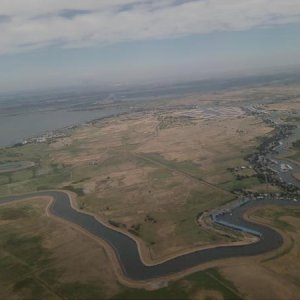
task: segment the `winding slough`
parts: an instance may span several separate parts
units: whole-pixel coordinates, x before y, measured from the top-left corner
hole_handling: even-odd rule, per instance
[[[53,201],[49,209],[50,213],[56,216],[79,226],[90,234],[100,238],[110,245],[117,257],[125,276],[132,280],[142,281],[170,275],[187,270],[198,265],[216,260],[228,258],[258,255],[275,249],[281,246],[283,242],[281,235],[276,231],[266,226],[247,221],[243,217],[246,211],[257,206],[271,204],[289,206],[294,205],[299,207],[300,203],[289,200],[252,200],[225,213],[218,217],[222,221],[229,223],[235,226],[241,226],[259,234],[259,238],[256,242],[247,245],[223,246],[208,249],[204,249],[181,255],[158,264],[152,265],[145,265],[141,258],[136,241],[128,235],[113,229],[100,222],[93,216],[72,208],[70,197],[68,193],[63,191],[46,191],[35,193],[5,197],[0,199],[0,204],[4,204],[33,198],[34,197],[52,197]]]
[[[240,245],[229,245],[217,246],[213,248],[196,250],[170,259],[158,264],[150,265],[146,265],[141,257],[138,245],[133,237],[112,228],[97,220],[93,215],[85,213],[77,209],[72,206],[72,201],[69,194],[63,191],[45,191],[28,194],[11,196],[0,198],[0,205],[23,200],[30,199],[34,197],[49,197],[54,198],[48,210],[52,215],[72,223],[80,227],[93,236],[99,238],[107,243],[115,253],[124,274],[127,278],[137,281],[143,281],[175,274],[188,270],[199,265],[221,259],[250,256],[255,256],[270,251],[275,250],[283,244],[283,237],[276,231],[267,226],[251,222],[243,218],[244,214],[251,209],[264,205],[270,205],[291,206],[300,207],[300,201],[272,199],[253,200],[241,203],[228,211],[222,211],[222,213],[213,214],[213,221],[221,225],[226,226],[232,229],[238,229],[247,232],[256,236],[257,240],[253,243]],[[295,185],[300,186],[300,182],[298,180]]]

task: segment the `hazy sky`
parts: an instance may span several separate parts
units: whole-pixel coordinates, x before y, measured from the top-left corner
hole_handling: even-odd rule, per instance
[[[220,76],[228,74],[246,74],[265,71],[270,72],[300,67],[300,0],[74,0],[0,0],[0,92],[8,90],[69,85],[161,81],[159,80],[197,79]]]

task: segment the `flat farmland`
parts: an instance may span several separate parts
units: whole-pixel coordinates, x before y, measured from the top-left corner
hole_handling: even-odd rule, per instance
[[[263,99],[268,103],[261,106],[288,124],[298,124],[299,98],[299,88],[289,90],[274,87],[232,91],[163,101],[147,102],[147,109],[125,115],[96,121],[72,129],[66,137],[54,139],[47,143],[30,144],[19,147],[0,149],[0,161],[4,164],[32,162],[29,168],[5,171],[0,173],[0,194],[5,195],[51,189],[63,189],[71,191],[77,195],[76,200],[80,209],[94,214],[101,220],[133,236],[141,243],[145,262],[157,262],[196,248],[225,244],[245,238],[242,234],[234,234],[229,230],[219,231],[209,228],[207,219],[197,224],[197,215],[233,201],[241,189],[262,193],[271,192],[281,192],[280,187],[264,183],[258,179],[254,170],[245,159],[246,155],[253,153],[265,138],[272,135],[272,129],[260,117],[246,115],[244,108],[257,103],[256,99]],[[99,299],[199,299],[261,299],[266,294],[275,299],[294,299],[299,293],[299,212],[291,209],[269,207],[255,211],[251,218],[266,223],[282,232],[287,241],[284,248],[262,257],[238,258],[226,261],[217,261],[208,269],[177,279],[163,279],[154,283],[152,291],[124,286],[114,272],[114,262],[110,260],[102,245],[77,229],[46,214],[48,200],[37,199],[19,203],[0,206],[0,299],[34,298],[53,299]],[[299,145],[296,141],[288,146],[286,157],[298,163]]]
[[[246,155],[253,152],[263,136],[268,135],[272,130],[258,119],[244,114],[243,110],[236,106],[222,106],[207,108],[206,106],[195,109],[184,109],[176,108],[166,111],[153,111],[133,114],[98,121],[75,129],[69,137],[59,139],[49,144],[27,145],[19,148],[5,149],[0,153],[0,157],[3,161],[9,157],[14,157],[18,160],[33,160],[36,167],[29,173],[16,173],[11,176],[1,176],[3,183],[0,187],[3,194],[45,189],[64,188],[77,193],[77,200],[80,208],[94,213],[106,222],[123,229],[145,242],[151,258],[156,259],[169,256],[189,248],[233,241],[231,237],[221,236],[198,225],[195,220],[198,214],[234,200],[236,196],[231,192],[242,188],[263,191],[268,189],[255,177],[255,173],[244,159]],[[231,169],[236,169],[249,177],[243,180],[237,180]]]

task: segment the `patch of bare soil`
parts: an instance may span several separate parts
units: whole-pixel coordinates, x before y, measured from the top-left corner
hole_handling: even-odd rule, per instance
[[[296,177],[299,181],[300,179],[300,173],[297,173],[293,175]]]
[[[296,285],[290,281],[285,279],[284,277],[256,264],[238,264],[234,266],[222,268],[222,272],[229,280],[233,282],[240,292],[244,295],[246,299],[253,300],[282,300],[292,300],[299,299],[300,292],[300,288]]]
[[[224,298],[222,294],[218,291],[210,290],[201,290],[203,289],[199,290],[190,298],[193,300],[224,300]]]
[[[289,230],[288,234],[291,238],[292,242],[292,248],[288,249],[288,251],[283,255],[279,257],[274,260],[267,261],[265,264],[269,269],[275,272],[285,278],[291,282],[296,282],[300,284],[300,236],[300,219],[295,217],[289,216],[280,217],[280,221],[287,223],[291,226],[291,230]]]
[[[39,216],[30,223],[26,225],[37,234],[43,236],[44,240],[44,247],[48,249],[52,254],[50,264],[47,268],[59,271],[57,279],[60,284],[78,282],[82,283],[91,282],[99,282],[99,284],[106,286],[108,295],[113,294],[118,290],[117,280],[110,261],[107,256],[104,250],[99,244],[89,237],[81,232],[71,227],[68,223],[58,221],[57,219],[46,216],[45,211],[48,204],[47,201],[36,200],[32,200],[27,203],[39,211]],[[19,203],[14,205],[21,205]]]

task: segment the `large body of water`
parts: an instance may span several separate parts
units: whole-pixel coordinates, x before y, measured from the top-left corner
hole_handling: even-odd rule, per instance
[[[27,113],[15,115],[1,116],[0,119],[0,147],[9,146],[21,141],[26,138],[42,134],[42,133],[53,130],[90,121],[94,119],[102,118],[119,114],[125,112],[124,108],[115,108],[109,108],[93,111],[66,111],[62,110],[58,111],[51,111]]]

